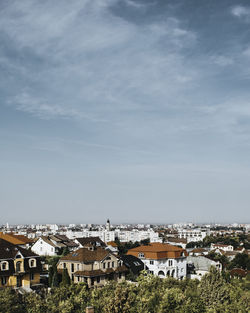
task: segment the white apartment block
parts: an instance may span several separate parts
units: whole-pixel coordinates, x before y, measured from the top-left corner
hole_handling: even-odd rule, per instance
[[[198,229],[178,229],[178,236],[179,238],[183,238],[187,239],[187,243],[191,242],[195,242],[202,241],[208,234],[209,236],[209,230],[203,230],[196,228]]]

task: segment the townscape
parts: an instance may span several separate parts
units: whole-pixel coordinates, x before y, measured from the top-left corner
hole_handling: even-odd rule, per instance
[[[13,289],[18,294],[39,293],[43,290],[58,288],[63,285],[83,285],[90,290],[98,289],[108,285],[112,282],[119,284],[126,282],[135,283],[141,275],[156,277],[162,280],[173,279],[177,281],[191,280],[200,281],[214,269],[220,273],[225,273],[231,277],[243,280],[249,280],[250,260],[250,224],[236,224],[226,225],[216,224],[196,225],[192,223],[185,223],[164,225],[136,224],[113,225],[108,218],[106,225],[78,225],[74,224],[66,225],[49,224],[43,225],[2,225],[0,235],[0,289]]]

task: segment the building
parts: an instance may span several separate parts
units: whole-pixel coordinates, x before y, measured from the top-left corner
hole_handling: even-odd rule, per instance
[[[34,243],[33,240],[30,239],[23,235],[18,235],[11,233],[6,233],[0,232],[0,238],[11,243],[15,245],[26,249],[30,248],[33,244]]]
[[[40,283],[40,274],[42,271],[42,265],[40,259],[40,257],[31,251],[17,246],[10,243],[0,238],[0,287],[19,287],[28,288],[36,285]]]
[[[50,256],[61,255],[64,249],[73,250],[73,249],[78,247],[78,245],[74,242],[63,235],[54,235],[50,236],[41,236],[35,243],[32,247],[31,250],[37,254],[39,255]]]
[[[90,246],[87,248],[81,248],[61,258],[60,259],[57,266],[59,272],[66,268],[73,283],[78,283],[83,282],[87,283],[89,287],[99,286],[103,286],[110,280],[114,280],[119,282],[125,279],[125,274],[127,270],[122,261],[116,256],[109,251],[101,247]]]
[[[196,278],[200,280],[202,276],[203,276],[208,273],[209,273],[212,266],[216,268],[217,270],[221,271],[222,269],[222,264],[218,261],[214,261],[204,256],[189,256],[188,255],[187,260],[188,277],[193,279]]]
[[[179,238],[183,238],[187,239],[187,243],[192,242],[194,242],[203,241],[203,240],[206,236],[210,234],[210,231],[206,229],[204,230],[199,228],[196,228],[192,229],[179,229],[178,232],[178,236]]]
[[[186,250],[176,246],[168,244],[156,243],[150,243],[152,244],[137,247],[129,250],[127,253],[128,255],[132,255],[139,258],[144,264],[148,269],[149,273],[153,274],[162,278],[169,276],[171,276],[175,278],[182,279],[186,276],[186,258],[187,254]]]
[[[232,252],[234,249],[232,245],[221,244],[217,243],[211,243],[211,250],[214,249],[218,249],[222,250],[226,252]]]

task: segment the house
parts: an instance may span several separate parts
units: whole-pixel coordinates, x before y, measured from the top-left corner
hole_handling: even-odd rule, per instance
[[[211,250],[218,249],[222,250],[226,252],[230,252],[234,250],[234,249],[232,245],[221,244],[217,243],[211,243]]]
[[[53,235],[49,236],[41,236],[35,243],[32,247],[31,250],[37,254],[40,255],[53,256],[62,254],[62,253],[64,249],[73,250],[73,249],[79,247],[76,243],[69,239],[65,236],[59,235]]]
[[[6,233],[0,232],[0,238],[9,242],[17,246],[28,249],[29,248],[31,247],[34,242],[30,239],[23,235],[18,235],[11,233]]]
[[[218,261],[214,261],[204,256],[188,256],[187,259],[187,277],[192,278],[196,278],[200,280],[202,276],[203,276],[208,273],[209,273],[212,266],[216,268],[217,270],[221,271],[222,269],[222,264]]]
[[[82,238],[78,238],[74,239],[74,241],[78,246],[80,248],[85,248],[91,246],[99,247],[103,247],[104,248],[108,246],[98,237],[84,237]]]
[[[173,245],[179,246],[183,248],[184,249],[186,249],[187,241],[187,240],[188,239],[184,238],[168,237],[165,242],[170,244]]]
[[[197,256],[208,255],[209,253],[210,252],[206,249],[202,248],[196,248],[192,249],[190,252],[189,250],[189,255],[192,256]]]
[[[115,241],[109,241],[111,242],[107,242],[107,247],[113,254],[117,255],[118,253],[118,247]]]
[[[109,251],[101,247],[90,246],[87,248],[81,248],[61,258],[60,259],[57,266],[58,272],[63,271],[63,269],[67,269],[69,275],[74,283],[78,283],[83,282],[87,283],[89,287],[99,286],[103,286],[110,280],[114,280],[119,282],[125,279],[125,273],[127,272],[127,268],[124,266],[122,261],[116,256]]]
[[[40,257],[31,251],[17,246],[0,238],[0,287],[21,287],[28,288],[36,285],[40,283],[40,274],[42,271],[42,266],[41,262]]]
[[[132,255],[138,257],[148,268],[149,273],[153,274],[162,278],[169,276],[171,276],[175,278],[182,279],[186,276],[186,258],[187,254],[186,250],[176,246],[168,244],[158,243],[151,243],[148,245],[141,246],[128,250],[127,255]]]

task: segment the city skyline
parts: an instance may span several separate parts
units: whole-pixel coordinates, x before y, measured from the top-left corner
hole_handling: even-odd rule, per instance
[[[250,3],[245,0],[200,1],[134,0],[89,0],[69,2],[64,0],[59,4],[48,1],[11,1],[1,1],[0,6],[0,63],[1,69],[0,92],[0,205],[2,222],[11,224],[52,222],[61,223],[89,220],[93,223],[100,223],[110,217],[112,221],[151,223],[155,224],[161,221],[183,221],[215,223],[249,222],[250,140],[250,86]]]

